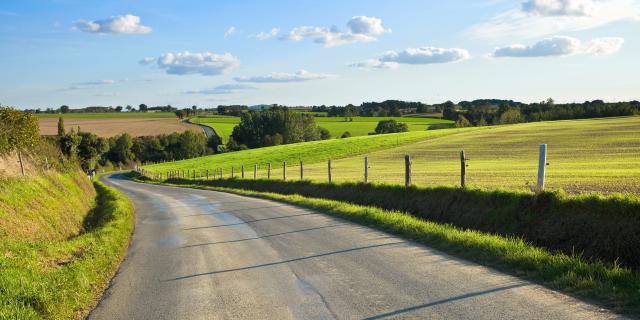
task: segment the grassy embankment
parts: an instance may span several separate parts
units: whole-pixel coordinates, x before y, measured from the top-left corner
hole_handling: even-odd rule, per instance
[[[244,165],[246,170],[252,170],[254,163],[259,166],[260,176],[266,176],[267,162],[271,163],[274,170],[282,167],[282,162],[286,161],[288,166],[298,166],[301,159],[307,164],[356,155],[419,141],[435,139],[468,131],[480,130],[483,128],[467,128],[463,129],[453,129],[409,132],[405,133],[355,137],[347,139],[334,139],[309,142],[254,149],[236,152],[232,152],[178,161],[145,166],[146,171],[166,174],[170,170],[210,170],[212,174],[215,169],[222,168],[224,174],[230,174],[232,166],[238,174],[240,165]],[[297,176],[294,172],[291,176]]]
[[[624,254],[637,265],[638,235],[635,231],[640,223],[638,212],[640,201],[637,197],[568,196],[556,193],[545,193],[539,196],[524,192],[489,191],[480,189],[462,190],[455,188],[412,188],[408,190],[398,186],[381,186],[357,184],[316,184],[308,182],[253,181],[230,179],[206,181],[168,180],[168,184],[222,191],[286,202],[317,210],[342,218],[392,233],[430,246],[448,253],[540,283],[548,287],[595,301],[599,304],[619,312],[636,315],[640,314],[640,274],[632,268],[624,267],[617,261],[590,259],[571,250],[567,253],[556,249],[568,249],[573,243],[592,250],[590,254]],[[537,237],[539,242],[548,242],[548,248],[535,245],[528,237]]]
[[[86,112],[88,113],[77,113],[55,114],[47,114],[43,113],[37,114],[37,117],[42,119],[51,118],[56,118],[62,117],[66,119],[117,119],[130,118],[134,119],[139,118],[176,118],[175,113],[171,112],[102,112],[92,113]]]
[[[36,177],[0,179],[0,305],[0,319],[60,319],[83,318],[97,302],[100,295],[115,272],[125,252],[132,229],[132,206],[128,199],[114,189],[107,187],[99,182],[91,183],[81,171],[71,173],[44,173]]]
[[[338,138],[346,131],[350,132],[352,136],[364,136],[373,131],[380,120],[393,119],[407,124],[410,131],[423,131],[432,125],[437,124],[448,124],[453,125],[452,121],[433,118],[403,117],[352,117],[353,121],[347,121],[342,117],[314,117],[318,126],[325,128],[330,131],[332,138]],[[222,137],[224,141],[230,136],[235,126],[240,122],[240,118],[234,117],[207,117],[205,118],[192,118],[191,122],[210,126]]]
[[[292,147],[294,165],[298,165],[296,155],[305,161],[305,178],[317,181],[327,181],[327,159],[332,158],[333,182],[363,181],[363,154],[367,154],[369,161],[369,180],[378,183],[402,184],[404,180],[404,154],[411,154],[413,159],[412,178],[414,184],[452,186],[459,185],[460,177],[459,151],[465,150],[467,159],[467,184],[478,187],[529,190],[535,185],[538,161],[538,148],[541,143],[548,143],[547,188],[551,190],[562,189],[570,193],[599,192],[603,193],[622,192],[640,193],[640,116],[629,117],[542,122],[490,127],[479,131],[462,131],[437,139],[429,139],[429,132],[424,137],[397,147],[387,144],[377,150],[360,148],[358,138],[342,139],[339,143],[355,142],[353,152],[333,155],[310,145],[306,153],[306,143]],[[214,156],[206,159],[212,168],[221,162],[228,167],[232,164],[237,168],[242,164],[252,167],[256,153],[287,152],[289,146],[282,146],[277,149],[266,148]],[[205,168],[199,159],[175,163],[162,169],[176,169]],[[282,177],[279,163],[272,169],[272,177]],[[289,174],[290,180],[299,177],[293,168]],[[263,165],[258,177],[265,176]]]

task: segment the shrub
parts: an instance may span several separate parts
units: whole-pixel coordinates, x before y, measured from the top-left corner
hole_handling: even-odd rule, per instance
[[[349,131],[345,131],[341,136],[341,138],[348,138],[352,136],[350,132]]]
[[[402,123],[398,122],[395,120],[381,120],[383,121],[379,121],[375,129],[375,133],[378,134],[395,133],[402,132],[406,132],[408,131],[408,127],[406,123]]]
[[[38,145],[40,141],[39,128],[37,117],[33,114],[20,111],[6,107],[0,107],[0,155],[1,155],[18,150],[24,150]]]

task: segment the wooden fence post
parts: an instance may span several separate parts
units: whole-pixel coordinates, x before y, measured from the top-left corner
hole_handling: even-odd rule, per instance
[[[21,153],[20,149],[19,151],[18,149],[18,156],[21,172],[22,176],[25,176],[25,172],[22,158]]]
[[[232,165],[231,170],[231,178],[234,178],[234,168]]]
[[[540,144],[539,149],[539,163],[538,167],[537,188],[537,192],[541,192],[543,191],[545,186],[545,182],[546,166],[548,165],[547,160],[547,144]]]
[[[368,158],[366,155],[364,158],[364,183],[367,184],[368,182]]]
[[[206,169],[206,180],[209,180],[209,169]]]
[[[461,187],[464,188],[465,188],[466,184],[466,158],[464,150],[463,149],[460,153],[461,174]]]
[[[406,187],[410,187],[411,185],[411,159],[410,155],[405,155],[405,185]]]
[[[271,163],[269,163],[271,162],[267,163],[267,178],[270,179],[271,175]]]
[[[328,180],[330,184],[332,181],[332,168],[331,161],[329,158],[328,163]]]
[[[220,177],[222,180],[223,176],[223,169],[221,166],[220,171]]]
[[[241,178],[243,179],[245,178],[244,169],[244,165],[241,165]]]
[[[300,160],[300,180],[303,180],[304,179],[304,175],[303,162],[304,161]]]
[[[253,177],[254,180],[258,179],[257,178],[257,164],[254,164]]]
[[[284,161],[283,164],[283,180],[286,180],[286,161]]]

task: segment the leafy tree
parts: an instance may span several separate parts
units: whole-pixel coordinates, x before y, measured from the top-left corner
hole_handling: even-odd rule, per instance
[[[109,154],[110,152],[109,158],[115,163],[128,163],[134,159],[134,155],[131,149],[133,145],[133,140],[131,136],[126,132],[114,139],[114,145],[110,149]]]
[[[207,145],[211,150],[217,153],[220,149],[221,145],[222,147],[223,145],[222,139],[217,135],[215,134],[208,138]]]
[[[241,114],[241,120],[239,125],[235,127],[232,134],[233,142],[228,143],[229,150],[235,150],[243,144],[250,148],[254,148],[269,145],[274,145],[280,143],[279,139],[276,134],[280,135],[282,138],[281,144],[286,144],[307,141],[311,141],[320,139],[320,133],[317,128],[314,117],[308,114],[288,110],[287,108],[276,106],[264,111],[259,112],[255,111],[245,112]]]
[[[148,110],[148,106],[145,104],[140,104],[139,107],[139,111],[142,112],[147,112]]]
[[[378,134],[394,133],[401,132],[406,132],[408,131],[408,127],[406,123],[402,123],[395,121],[397,120],[390,119],[392,120],[385,120],[379,121],[375,129],[375,133]]]
[[[457,128],[471,127],[472,125],[470,121],[465,117],[462,115],[458,115],[458,120],[456,120],[455,125],[456,129]]]
[[[519,109],[513,108],[511,108],[506,111],[502,113],[499,119],[499,124],[510,124],[523,122],[523,118],[521,113]]]
[[[58,123],[57,126],[57,135],[59,139],[63,137],[66,133],[64,123],[64,121],[62,117],[59,117]]]
[[[133,108],[132,107],[131,105],[127,105],[126,108],[127,111],[130,112],[131,112]]]
[[[117,106],[115,109],[116,112],[121,112],[123,109],[123,107],[121,106]]]
[[[86,170],[90,170],[95,169],[97,162],[101,157],[105,153],[109,150],[109,144],[107,140],[99,137],[93,133],[83,132],[79,132],[78,134],[80,137],[80,142],[77,148],[77,154],[80,160],[81,166]]]
[[[39,127],[37,117],[32,113],[23,112],[7,107],[0,107],[0,155],[8,153],[12,151],[18,150],[18,151],[34,147],[40,143]]]
[[[80,144],[82,139],[72,128],[70,132],[59,138],[60,149],[66,156],[71,157],[75,157],[78,151],[78,147]]]
[[[450,101],[448,101],[444,103],[443,108],[443,118],[449,120],[457,120],[458,114],[455,109],[455,105]]]
[[[65,105],[62,105],[60,108],[60,112],[64,114],[68,113],[70,109],[69,106]]]

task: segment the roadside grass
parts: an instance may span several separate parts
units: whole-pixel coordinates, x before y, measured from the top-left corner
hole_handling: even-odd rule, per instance
[[[576,254],[567,254],[538,247],[520,237],[496,234],[458,227],[451,224],[424,220],[397,210],[387,210],[377,207],[360,205],[347,202],[313,197],[307,197],[297,194],[284,194],[208,185],[196,181],[169,181],[162,184],[227,192],[285,202],[320,211],[324,213],[388,232],[429,246],[438,250],[542,284],[549,288],[565,292],[587,300],[591,300],[614,311],[637,316],[640,312],[640,274],[615,262],[605,262],[598,260],[587,260]],[[144,178],[135,180],[161,184]]]
[[[176,118],[175,113],[171,112],[106,112],[92,113],[88,112],[86,113],[77,113],[55,114],[49,114],[43,113],[37,114],[37,117],[42,119],[49,118],[56,118],[62,117],[65,119],[111,119],[134,118]]]
[[[282,167],[283,161],[287,161],[287,166],[298,166],[301,159],[306,163],[323,162],[329,159],[335,159],[357,155],[418,141],[433,139],[468,131],[480,130],[485,128],[465,128],[461,129],[449,129],[426,131],[421,131],[392,134],[365,136],[342,139],[332,139],[260,148],[214,155],[184,160],[144,166],[146,171],[166,174],[170,170],[210,170],[212,175],[215,169],[223,168],[223,173],[229,174],[233,166],[237,174],[243,164],[248,171],[255,164],[259,166],[262,175],[266,176],[267,163],[271,163],[273,169]]]
[[[339,138],[344,132],[349,131],[353,137],[358,136],[365,136],[374,131],[379,121],[384,120],[393,119],[407,124],[410,131],[423,131],[428,129],[431,125],[438,124],[449,124],[453,127],[453,121],[433,118],[405,117],[352,117],[352,121],[346,121],[344,117],[315,117],[316,124],[330,131],[332,138]],[[210,126],[226,141],[231,134],[235,126],[240,122],[240,118],[236,117],[201,117],[191,119],[192,122]]]
[[[0,319],[83,319],[97,303],[100,295],[117,269],[125,253],[133,226],[132,219],[133,207],[129,200],[116,190],[96,181],[94,184],[97,194],[94,208],[89,212],[81,223],[81,230],[78,234],[60,239],[48,240],[46,234],[39,240],[9,238],[0,238],[0,268],[2,275],[0,279]],[[66,195],[57,200],[61,202],[72,201],[72,195]],[[47,207],[41,207],[42,215],[46,216]]]

